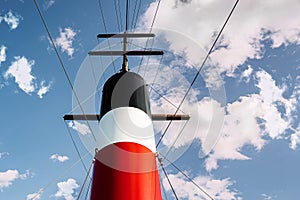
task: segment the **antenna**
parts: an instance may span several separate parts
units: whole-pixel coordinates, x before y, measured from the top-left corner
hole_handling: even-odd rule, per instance
[[[110,56],[123,55],[123,62],[122,67],[120,71],[125,72],[129,71],[128,62],[128,56],[140,56],[149,55],[147,56],[154,55],[164,55],[163,51],[141,50],[136,50],[132,51],[128,49],[128,38],[135,38],[150,37],[154,37],[155,35],[151,33],[129,33],[128,31],[129,17],[129,0],[126,0],[126,24],[124,33],[118,34],[99,34],[98,33],[97,38],[123,38],[123,50],[121,51],[92,51],[88,53],[89,55],[94,56]]]

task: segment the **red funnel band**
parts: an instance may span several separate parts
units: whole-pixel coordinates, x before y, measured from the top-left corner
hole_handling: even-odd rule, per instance
[[[162,200],[160,186],[159,176],[157,167],[155,154],[153,152],[143,145],[131,142],[119,142],[107,146],[99,151],[96,155],[96,160],[94,165],[93,180],[91,192],[91,200],[154,200]]]

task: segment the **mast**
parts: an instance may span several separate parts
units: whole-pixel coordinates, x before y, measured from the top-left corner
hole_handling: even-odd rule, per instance
[[[123,50],[124,52],[128,51],[128,44],[127,37],[126,35],[128,31],[129,15],[129,10],[128,12],[129,4],[129,0],[127,0],[126,3],[126,23],[124,36],[123,41],[124,45],[123,43]],[[122,71],[125,72],[129,70],[128,67],[128,55],[124,54],[123,53],[123,58]]]

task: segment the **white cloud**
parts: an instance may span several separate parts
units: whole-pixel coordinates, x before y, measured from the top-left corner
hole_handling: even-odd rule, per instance
[[[60,28],[59,31],[60,35],[59,37],[55,39],[55,43],[57,46],[57,47],[61,48],[62,53],[63,52],[66,52],[71,58],[74,52],[74,48],[72,46],[74,39],[74,38],[76,35],[76,31],[75,31],[70,27],[68,27],[63,29]]]
[[[0,159],[4,157],[5,156],[9,155],[9,153],[7,152],[0,152]]]
[[[26,57],[22,56],[23,57],[19,56],[15,57],[15,61],[12,62],[8,69],[4,74],[4,77],[6,80],[12,77],[18,85],[21,90],[30,95],[35,91],[41,100],[45,94],[50,91],[51,86],[51,82],[47,85],[45,85],[45,80],[41,81],[39,87],[36,81],[37,77],[33,76],[32,69],[35,64],[35,60],[28,60]]]
[[[6,53],[7,47],[6,47],[2,45],[0,47],[0,66],[1,68],[1,63],[6,61]]]
[[[22,180],[24,180],[28,178],[30,174],[30,171],[29,170],[25,170],[27,171],[23,174],[19,174],[19,178]]]
[[[198,93],[191,89],[191,93],[181,107],[183,111],[190,115],[190,119],[181,135],[178,139],[172,134],[167,133],[175,133],[179,134],[184,122],[173,122],[162,140],[163,144],[174,149],[178,149],[175,154],[182,150],[180,148],[191,144],[193,140],[197,139],[201,141],[201,149],[199,149],[199,156],[209,155],[206,161],[206,169],[210,171],[218,168],[218,160],[222,159],[245,160],[250,158],[240,152],[243,146],[248,144],[254,146],[258,151],[262,148],[266,142],[263,138],[263,132],[257,120],[258,117],[263,118],[264,111],[269,109],[270,104],[263,104],[262,97],[258,94],[242,97],[237,101],[227,105],[225,108],[217,101],[211,98],[206,97],[199,101],[196,97]],[[159,92],[166,98],[177,106],[189,85],[180,75],[175,72],[171,72],[162,68],[160,73],[156,80],[156,84],[160,86]],[[153,113],[174,113],[175,109],[172,105],[153,93],[151,105]],[[165,123],[160,126],[155,125],[156,131],[157,132],[165,129],[168,123]],[[152,80],[151,73],[147,73],[146,80]],[[213,147],[213,152],[209,154]],[[163,153],[161,149],[158,150]]]
[[[261,195],[263,199],[264,200],[271,200],[277,197],[275,196],[271,196],[267,194],[263,194],[265,193],[261,194]]]
[[[234,72],[238,66],[243,64],[249,59],[261,59],[264,53],[264,40],[269,39],[273,43],[271,47],[275,48],[281,45],[296,44],[300,44],[300,20],[294,20],[300,18],[300,5],[298,0],[290,0],[288,4],[283,0],[269,0],[261,1],[255,4],[250,0],[240,1],[232,17],[226,27],[218,44],[218,46],[211,55],[210,68],[206,68],[215,71],[219,74],[225,73],[228,76],[234,76]],[[201,63],[204,55],[202,50],[199,46],[201,46],[208,51],[218,31],[219,31],[235,1],[218,1],[214,0],[208,1],[190,1],[184,4],[180,1],[170,0],[161,1],[158,14],[155,22],[154,27],[167,29],[171,31],[166,32],[158,31],[158,35],[163,34],[170,45],[169,49],[176,52],[185,52],[187,59],[193,63]],[[141,27],[150,27],[156,7],[158,1],[151,3],[141,19],[140,24]],[[198,48],[192,46],[184,40],[178,39],[178,36],[174,37],[172,31],[180,33],[189,38],[193,38],[193,41],[199,45]],[[206,72],[207,76],[207,82],[211,84],[220,84],[216,80],[214,74]],[[197,56],[194,55],[197,51]]]
[[[0,22],[1,24],[2,20],[8,24],[11,30],[16,29],[18,26],[20,22],[23,18],[19,15],[14,15],[10,10],[8,13],[3,16],[0,16]]]
[[[201,141],[201,148],[199,154],[201,157],[209,154],[205,162],[206,169],[210,171],[218,168],[218,160],[247,160],[252,159],[241,151],[247,145],[251,146],[259,152],[270,139],[281,139],[289,128],[293,117],[291,113],[296,108],[293,103],[293,100],[284,98],[285,86],[278,86],[270,74],[262,70],[254,72],[250,66],[245,72],[245,76],[252,74],[259,92],[256,94],[249,94],[246,96],[242,96],[237,100],[224,106],[216,100],[206,97],[199,101],[195,98],[198,93],[192,90],[191,93],[181,107],[183,111],[190,115],[191,118],[181,135],[178,139],[170,132],[179,134],[184,122],[173,122],[161,142],[169,148],[177,149],[175,154],[182,150],[181,147],[185,147],[191,144],[193,140],[197,139]],[[162,68],[156,79],[156,85],[160,93],[166,98],[177,106],[189,85],[180,75]],[[152,100],[151,105],[153,113],[174,113],[175,107],[153,92],[151,96]],[[164,131],[168,123],[164,122],[155,122],[155,132]],[[293,149],[298,142],[296,134],[295,134],[292,138],[293,144]],[[147,72],[146,80],[153,80],[153,74]],[[283,106],[285,111],[279,111],[278,106]],[[160,149],[160,153],[165,153]]]
[[[39,193],[30,193],[32,194],[28,194],[26,198],[26,200],[39,200],[41,198],[41,194]]]
[[[244,82],[249,83],[250,79],[251,74],[252,76],[253,68],[250,66],[252,65],[248,65],[247,69],[242,72],[240,79],[246,81]]]
[[[290,99],[290,100],[292,103],[292,109],[295,110],[299,108],[300,96],[300,76],[299,74],[296,78],[294,90],[292,95]],[[290,129],[294,132],[290,137],[290,148],[294,149],[295,150],[300,143],[300,124],[296,122],[296,128],[293,128],[291,125]],[[300,69],[299,67],[298,70]],[[298,119],[299,121],[299,118]]]
[[[277,86],[275,81],[270,74],[263,70],[256,72],[256,76],[258,80],[258,83],[255,85],[260,89],[260,93],[264,100],[265,101],[269,104],[270,104],[276,101],[284,101],[282,94],[284,92],[284,88],[281,88]]]
[[[91,132],[91,131],[87,125],[79,122],[77,121],[73,121],[72,123],[72,121],[68,123],[68,126],[73,129],[77,131],[78,132],[83,135],[90,134]]]
[[[28,94],[34,92],[35,88],[33,81],[37,78],[33,76],[31,72],[32,71],[32,67],[35,63],[35,61],[33,60],[29,60],[23,56],[24,57],[15,57],[15,61],[13,61],[9,67],[9,69],[5,72],[4,76],[7,80],[9,77],[13,77],[15,80],[15,81],[22,90]]]
[[[298,125],[297,129],[290,128],[292,129],[290,130],[294,130],[292,131],[295,133],[291,134],[290,139],[290,145],[289,145],[291,149],[295,150],[300,142],[300,125]]]
[[[40,89],[39,87],[37,94],[41,100],[43,98],[43,94],[44,96],[48,91],[49,93],[49,91],[51,87],[51,83],[46,86],[45,85],[45,81],[42,81],[40,85]]]
[[[50,156],[50,159],[54,161],[64,162],[70,159],[69,158],[68,156],[64,156],[56,154],[54,154]]]
[[[174,144],[174,149],[190,144],[191,140],[196,138],[200,140],[202,144],[207,134],[203,134],[210,130],[210,124],[215,114],[211,114],[211,108],[221,115],[225,112],[223,128],[218,131],[221,136],[214,148],[207,158],[205,164],[208,171],[218,168],[218,160],[247,160],[251,158],[243,153],[243,147],[248,145],[259,151],[272,139],[286,138],[287,130],[295,131],[290,137],[290,147],[295,149],[300,142],[300,135],[296,123],[295,113],[299,107],[300,95],[300,76],[297,78],[293,95],[288,98],[283,95],[288,86],[278,84],[269,73],[263,70],[256,71],[250,66],[241,73],[235,73],[238,67],[251,59],[262,59],[266,50],[265,46],[271,43],[270,48],[277,48],[283,45],[300,44],[300,20],[294,20],[300,18],[300,5],[298,0],[292,0],[287,4],[285,0],[271,0],[261,1],[255,4],[250,0],[240,1],[240,2],[230,20],[208,62],[202,73],[208,88],[218,88],[224,83],[220,76],[234,77],[241,74],[241,79],[249,83],[252,77],[258,90],[258,94],[246,94],[237,100],[227,104],[224,111],[221,105],[208,98],[203,99],[199,102],[186,101],[186,108],[193,111],[188,114],[198,117],[199,121],[193,126],[189,122],[179,142]],[[183,52],[183,57],[196,66],[202,61],[205,54],[203,48],[207,52],[227,16],[235,1],[191,1],[185,2],[172,0],[161,1],[159,11],[154,26],[158,28],[153,30],[159,36],[163,35],[168,44],[167,48],[173,52]],[[187,88],[179,80],[178,83],[157,80],[158,84],[179,90],[171,94],[173,90],[161,90],[160,93],[176,104],[183,94],[182,87]],[[157,4],[156,0],[147,9],[140,21],[140,27],[150,27]],[[162,111],[167,110],[171,112],[175,109],[162,99],[158,98],[152,104],[155,110]],[[175,139],[166,133],[163,143],[170,147]],[[196,45],[192,45],[179,37],[180,33],[187,38],[191,38]],[[177,132],[181,129],[179,125],[172,125],[169,132]],[[185,135],[186,131],[200,131],[193,135],[189,134]],[[167,77],[173,79],[171,72]],[[197,111],[201,109],[201,113],[194,115]],[[207,153],[208,148],[200,150]],[[160,28],[167,30],[163,32]],[[220,117],[219,122],[223,122]]]
[[[168,134],[171,133],[179,133],[185,123],[184,121],[176,122],[174,121],[168,129],[168,133],[163,137],[162,143],[167,146],[177,148],[183,147],[191,143],[195,139],[200,139],[203,143],[203,152],[204,154],[210,151],[218,137],[219,130],[223,123],[224,114],[224,108],[215,100],[209,98],[205,98],[198,102],[197,96],[201,93],[200,92],[192,88],[187,96],[178,113],[183,115],[183,111],[190,116],[190,120],[186,124],[184,131],[180,134],[180,138],[176,139],[173,134]],[[170,69],[169,66],[160,66],[160,72],[157,77],[156,74],[149,66],[145,78],[147,83],[151,83],[155,78],[156,80],[153,86],[157,90],[159,94],[163,94],[164,98],[163,98],[153,91],[151,93],[151,109],[153,113],[174,113],[181,100],[190,84],[180,72]],[[169,123],[165,121],[166,122],[155,122],[155,132],[163,132]]]
[[[57,183],[58,190],[56,194],[55,193],[55,197],[62,197],[66,199],[64,200],[74,200],[75,198],[73,197],[74,191],[74,190],[78,188],[80,186],[75,182],[77,181],[71,178],[70,178],[66,181],[65,181]]]
[[[43,191],[43,189],[40,189],[38,192],[29,194],[26,196],[26,200],[39,200],[41,198]]]
[[[262,138],[262,134],[259,123],[258,125],[257,118],[263,115],[263,111],[262,101],[259,95],[254,94],[247,97],[240,97],[239,101],[226,105],[227,113],[225,117],[224,125],[221,131],[221,137],[214,148],[212,153],[208,157],[205,162],[207,171],[218,168],[217,161],[221,159],[223,160],[227,159],[236,160],[246,160],[251,159],[240,152],[243,146],[248,144],[253,146],[259,151],[264,145],[266,141]]]
[[[173,122],[171,126],[169,127],[168,132],[163,138],[162,143],[170,148],[178,148],[186,146],[191,144],[193,140],[197,140],[197,139],[201,141],[201,149],[198,156],[204,156],[208,154],[214,146],[218,139],[223,122],[225,114],[224,108],[217,101],[210,98],[205,98],[198,102],[190,102],[188,101],[183,104],[181,108],[183,111],[187,112],[190,117],[190,119],[187,123],[182,133],[180,133],[183,127],[185,122]],[[151,102],[151,106],[154,113],[174,113],[173,108],[169,103],[165,102],[161,99],[157,100]],[[178,103],[178,98],[176,102],[176,98],[165,95],[166,98],[175,104]],[[169,122],[165,122],[159,129],[164,131]],[[180,138],[174,137],[174,134],[170,133],[180,134]],[[159,130],[155,123],[156,132]]]
[[[282,95],[285,89],[277,86],[271,75],[264,71],[259,71],[255,74],[258,79],[258,83],[257,86],[260,90],[260,95],[263,102],[263,105],[265,109],[265,112],[262,117],[266,122],[264,123],[265,127],[265,131],[266,131],[272,139],[277,138],[288,128],[290,123],[289,119],[292,106],[291,102],[287,99],[285,99]],[[282,114],[278,109],[276,105],[278,102],[284,105],[288,119],[286,119],[281,116]]]
[[[221,180],[213,179],[212,177],[204,176],[198,176],[192,179],[192,180],[212,197],[216,200],[240,200],[239,194],[234,190],[230,189],[234,182],[227,178]],[[178,173],[179,174],[169,174],[168,176],[174,188],[179,199],[185,199],[202,200],[211,199],[200,190],[190,181],[186,179],[183,175]],[[167,192],[171,192],[171,189],[168,183],[166,177],[163,180],[163,185]]]
[[[265,71],[262,70],[255,73],[258,83],[255,85],[260,89],[259,94],[253,94],[240,97],[238,101],[231,103],[226,106],[227,113],[225,117],[224,125],[221,132],[221,138],[216,145],[212,153],[208,157],[206,161],[206,169],[210,171],[218,168],[217,160],[222,160],[228,159],[237,160],[246,160],[250,158],[241,152],[242,148],[246,145],[251,145],[259,152],[267,142],[267,138],[263,138],[268,136],[272,139],[280,139],[286,132],[286,130],[290,129],[291,122],[293,121],[292,110],[294,109],[292,101],[283,97],[284,88],[277,86],[275,80]],[[296,134],[291,136],[292,143],[290,147],[294,148],[298,141],[298,135]],[[283,106],[285,111],[280,112],[278,108],[278,103]]]
[[[297,146],[300,142],[300,135],[299,137],[300,134],[298,133],[294,133],[293,135],[292,133],[290,140],[291,140],[290,144],[290,148],[294,150],[298,147]]]
[[[220,72],[218,68],[219,67],[213,66],[205,66],[201,72],[201,73],[203,76],[205,81],[206,87],[211,88],[218,88],[225,84],[222,76],[220,76]]]
[[[2,191],[4,187],[5,188],[6,188],[12,185],[14,181],[18,179],[24,180],[29,176],[29,172],[27,169],[26,173],[22,174],[20,174],[18,170],[8,170],[4,172],[0,172],[0,191]]]
[[[55,1],[56,0],[47,0],[44,4],[44,9],[47,10],[54,5]]]

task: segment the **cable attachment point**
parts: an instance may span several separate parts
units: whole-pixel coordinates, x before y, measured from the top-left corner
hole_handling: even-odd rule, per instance
[[[97,148],[95,148],[95,155],[94,159],[96,159],[96,156],[99,151],[99,149]]]
[[[161,166],[163,166],[163,158],[160,157],[158,152],[156,152],[155,155],[157,159]]]

